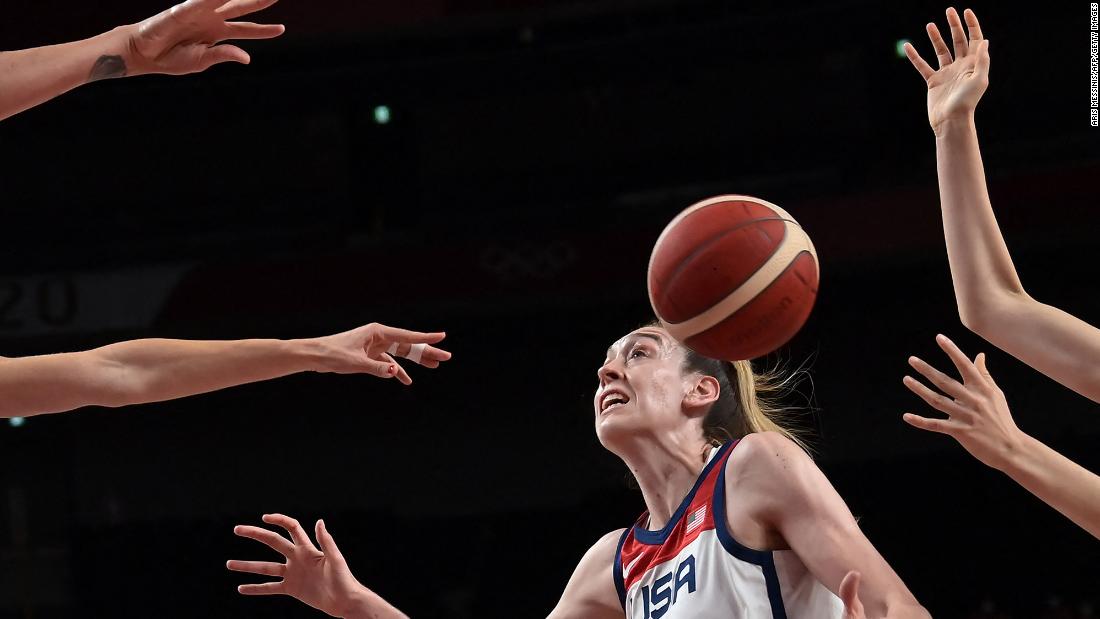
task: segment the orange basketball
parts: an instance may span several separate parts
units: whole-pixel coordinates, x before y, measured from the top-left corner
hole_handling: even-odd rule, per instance
[[[704,356],[734,361],[768,355],[789,341],[805,323],[815,302],[820,270],[814,246],[799,224],[786,211],[762,199],[739,195],[725,195],[697,202],[674,218],[657,239],[648,267],[648,292],[654,312],[671,335]]]

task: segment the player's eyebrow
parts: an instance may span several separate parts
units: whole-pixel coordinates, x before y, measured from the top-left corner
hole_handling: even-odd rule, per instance
[[[624,339],[624,343],[630,341],[631,339],[644,337],[654,340],[657,344],[663,346],[665,342],[663,338],[657,334],[646,332],[637,332],[639,333],[634,333],[628,336]],[[610,358],[615,345],[611,345],[607,350],[605,354],[605,358]]]

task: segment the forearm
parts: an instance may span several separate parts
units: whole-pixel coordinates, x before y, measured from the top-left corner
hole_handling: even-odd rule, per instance
[[[1019,445],[1007,459],[1002,471],[1033,494],[1100,540],[1100,477],[1068,459],[1036,439],[1025,435]]]
[[[882,616],[885,619],[931,619],[931,614],[922,606],[914,602],[905,601],[888,604],[886,613]],[[868,615],[868,619],[872,618],[872,615]]]
[[[156,339],[145,339],[114,344],[86,353],[97,357],[99,367],[109,368],[124,397],[123,405],[167,400],[280,377],[299,372],[319,369],[320,348],[314,340],[290,340],[256,339],[228,341],[199,341]]]
[[[971,329],[986,321],[987,316],[999,303],[1016,298],[1026,297],[1000,230],[989,199],[973,113],[965,117],[945,120],[936,127],[937,164],[943,223],[953,283],[961,319]]]
[[[62,94],[88,82],[113,77],[121,77],[127,74],[127,67],[123,59],[127,56],[130,26],[126,26],[80,41],[23,50],[0,52],[0,120],[11,116]]]
[[[0,360],[0,417],[25,416],[66,411],[85,406],[114,407],[167,400],[310,370],[320,370],[325,349],[318,340],[289,340],[190,341],[155,339],[148,339],[117,343],[90,351]]]
[[[407,619],[409,617],[372,591],[364,587],[353,597],[351,605],[340,615],[345,619]]]

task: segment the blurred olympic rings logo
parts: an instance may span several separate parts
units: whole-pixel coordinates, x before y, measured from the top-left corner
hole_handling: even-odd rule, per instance
[[[549,244],[533,245],[529,244],[517,247],[490,246],[482,251],[480,261],[481,267],[503,282],[513,282],[534,279],[552,279],[577,262],[577,252],[574,246],[565,241],[556,241]]]

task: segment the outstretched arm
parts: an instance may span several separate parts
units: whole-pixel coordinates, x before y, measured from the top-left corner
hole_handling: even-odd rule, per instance
[[[956,439],[968,452],[987,465],[1002,471],[1026,489],[1100,540],[1100,477],[1083,468],[1036,439],[1020,431],[1013,420],[1004,394],[994,381],[987,369],[984,354],[979,354],[973,362],[949,339],[941,335],[936,340],[950,358],[961,375],[962,383],[943,373],[916,357],[910,357],[910,364],[948,397],[937,393],[911,377],[905,377],[904,384],[934,408],[948,415],[947,419],[926,418],[912,414],[904,415],[905,421],[916,427],[949,435]]]
[[[365,373],[410,384],[412,380],[388,351],[433,368],[450,358],[450,353],[431,346],[446,337],[443,333],[418,333],[372,323],[345,333],[319,338],[296,340],[192,341],[154,339],[129,341],[82,352],[19,358],[0,358],[0,417],[27,416],[65,411],[88,405],[113,407],[173,399],[306,371],[345,373]]]
[[[726,495],[739,497],[737,503],[728,502],[726,517],[733,519],[735,510],[750,510],[752,518],[780,536],[814,576],[834,593],[848,595],[843,599],[850,609],[850,581],[843,587],[847,574],[854,569],[860,572],[864,590],[862,597],[867,617],[897,619],[928,619],[929,615],[863,533],[847,506],[826,477],[803,450],[786,437],[774,432],[751,433],[741,440],[727,462]]]
[[[272,6],[278,0],[188,0],[138,24],[122,26],[100,35],[80,41],[25,50],[0,52],[0,120],[40,104],[84,84],[102,79],[156,73],[178,75],[203,71],[215,64],[232,61],[247,64],[250,56],[237,46],[218,44],[228,39],[263,39],[276,37],[284,31],[283,26],[232,21],[240,17]]]
[[[297,520],[280,514],[263,515],[263,522],[283,527],[290,535],[291,539],[267,529],[253,526],[236,526],[234,532],[239,536],[259,541],[282,555],[286,562],[229,560],[226,565],[229,570],[282,578],[278,581],[237,586],[242,595],[288,595],[331,616],[347,619],[407,619],[406,615],[359,582],[351,573],[346,561],[321,519],[315,525],[315,535],[320,549],[315,547]]]
[[[954,8],[947,11],[954,47],[954,56],[934,24],[926,26],[937,56],[939,69],[934,71],[908,43],[905,52],[928,86],[928,116],[936,137],[937,163],[943,221],[952,278],[961,320],[971,330],[1061,384],[1100,403],[1100,330],[1060,309],[1038,302],[1025,292],[1000,231],[988,195],[974,117],[975,107],[987,87],[989,70],[989,41],[984,39],[976,15],[968,9],[965,14],[969,40]]]

